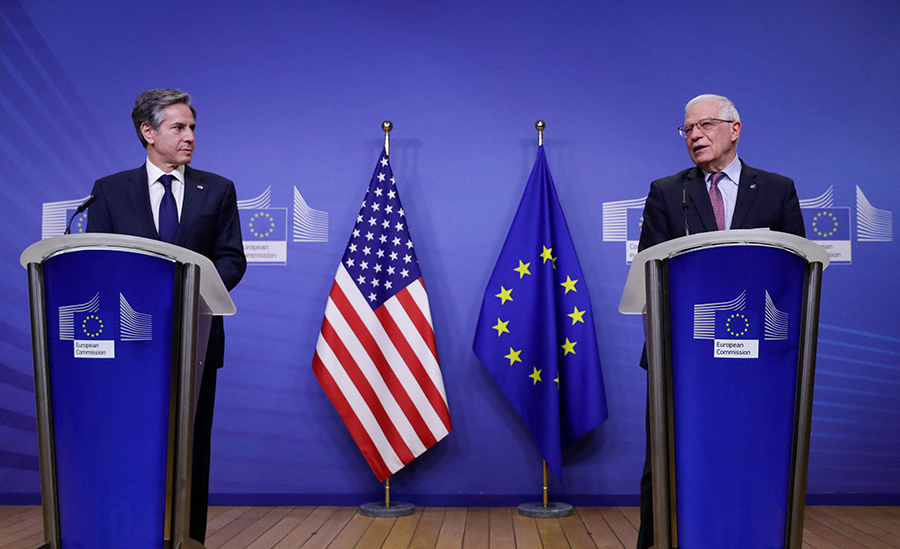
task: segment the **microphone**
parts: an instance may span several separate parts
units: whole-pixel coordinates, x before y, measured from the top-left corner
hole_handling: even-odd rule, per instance
[[[71,217],[65,230],[64,235],[68,235],[71,234],[71,225],[73,222],[75,217],[89,208],[90,205],[97,199],[97,195],[90,195],[76,210],[74,214]]]
[[[688,220],[687,215],[688,209],[688,205],[686,197],[686,182],[683,186],[683,199],[682,206],[684,218],[684,222],[685,236],[689,236],[690,234]]]

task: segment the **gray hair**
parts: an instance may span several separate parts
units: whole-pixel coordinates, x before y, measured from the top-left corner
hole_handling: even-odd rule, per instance
[[[133,123],[139,138],[144,148],[148,148],[148,143],[142,135],[141,129],[142,123],[148,123],[157,134],[161,124],[165,118],[163,112],[165,108],[173,104],[181,103],[189,107],[192,114],[196,119],[196,110],[192,105],[190,95],[184,92],[166,89],[155,89],[144,92],[137,97],[132,114]]]
[[[711,94],[704,94],[696,97],[688,102],[685,107],[685,115],[694,106],[700,103],[715,101],[719,103],[719,115],[722,119],[740,121],[740,116],[733,102],[723,96]]]

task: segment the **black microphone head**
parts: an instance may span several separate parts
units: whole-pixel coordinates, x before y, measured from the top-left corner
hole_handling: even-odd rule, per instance
[[[78,208],[76,213],[80,213],[84,211],[95,201],[96,201],[97,197],[96,195],[90,195],[88,199],[83,203]]]

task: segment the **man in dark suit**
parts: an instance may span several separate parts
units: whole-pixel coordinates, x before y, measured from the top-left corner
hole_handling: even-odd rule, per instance
[[[725,97],[714,95],[701,95],[690,101],[685,108],[685,123],[679,129],[695,167],[652,182],[644,209],[639,251],[668,240],[694,233],[718,230],[764,228],[805,236],[804,224],[793,180],[786,177],[750,167],[737,157],[736,148],[741,129],[740,117],[733,103]],[[653,520],[648,408],[646,456],[641,483],[641,523],[637,545],[638,549],[653,547]],[[646,350],[641,360],[641,367],[647,369]]]
[[[89,210],[87,231],[123,234],[163,240],[202,254],[212,261],[229,291],[239,283],[246,269],[235,189],[232,182],[220,176],[188,167],[194,150],[195,110],[187,93],[170,90],[150,90],[137,97],[132,117],[138,136],[147,151],[147,161],[139,168],[114,174],[96,181],[91,194],[97,198]],[[194,428],[190,537],[203,543],[205,539],[207,514],[211,433],[217,368],[222,367],[224,359],[224,333],[222,317],[215,317],[211,327]]]

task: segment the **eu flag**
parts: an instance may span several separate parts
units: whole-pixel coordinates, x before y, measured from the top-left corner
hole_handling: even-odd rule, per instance
[[[829,208],[823,208],[807,209],[804,213],[804,218],[806,221],[806,234],[808,238],[814,241],[833,240],[846,241],[850,240],[850,208],[846,207],[833,207]]]
[[[590,299],[583,275],[541,146],[522,199],[484,295],[474,342],[475,353],[525,422],[546,462],[557,477],[561,478],[563,448],[604,421],[608,415]]]

